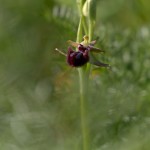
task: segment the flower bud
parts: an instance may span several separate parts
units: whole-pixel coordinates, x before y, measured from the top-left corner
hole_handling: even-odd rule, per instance
[[[83,10],[83,15],[87,17],[88,16],[90,17],[88,18],[92,21],[95,21],[96,19],[96,4],[97,0],[87,0],[84,4],[83,8],[82,12]]]
[[[83,11],[82,9],[83,15],[87,17],[88,15],[88,2],[86,1],[83,6]]]
[[[88,9],[89,17],[89,18],[91,21],[95,21],[96,19],[96,4],[97,0],[87,0],[88,2],[88,7],[89,11]]]

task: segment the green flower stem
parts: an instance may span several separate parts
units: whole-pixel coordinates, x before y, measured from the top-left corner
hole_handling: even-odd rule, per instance
[[[86,18],[83,14],[82,16],[83,23],[83,27],[84,29],[85,35],[88,35],[88,29],[86,21]]]
[[[85,87],[86,87],[86,82],[85,78],[86,79],[85,69],[83,66],[82,68],[78,68],[79,76],[80,92],[80,103],[81,119],[81,128],[82,132],[83,146],[83,150],[89,150],[88,130],[87,123],[88,125],[87,120],[87,112],[86,103],[87,97],[86,99],[87,94],[86,91],[87,91]],[[82,32],[82,26],[83,20],[81,19],[83,19],[81,16],[78,29],[77,34],[77,42],[81,42],[82,40],[83,35]]]
[[[86,0],[77,0],[77,5],[79,10],[80,16],[80,21],[79,25],[80,24],[80,22],[83,27],[86,35],[88,35],[88,29],[86,21],[86,18],[83,14],[82,9],[84,4]],[[82,41],[82,39],[80,41],[78,40],[76,41],[80,42]],[[78,30],[80,29],[79,27]],[[81,22],[82,22],[83,23],[81,23]],[[77,37],[78,39],[78,36]]]
[[[83,150],[88,150],[90,149],[89,138],[88,122],[87,121],[87,104],[86,106],[87,102],[87,91],[86,80],[85,76],[86,76],[84,68],[80,68],[78,69],[79,73],[79,77],[80,89],[80,102],[81,118],[81,127],[82,131],[83,145]]]
[[[97,0],[87,0],[87,3],[88,7],[87,5],[88,9],[88,19],[89,23],[88,21],[89,25],[89,30],[88,34],[89,38],[89,42],[93,41],[92,40],[94,31],[96,18],[96,6]],[[87,74],[88,78],[91,70],[91,64],[88,63],[87,66],[86,70]]]
[[[89,38],[90,43],[91,42],[93,37],[94,30],[94,26],[95,26],[93,21],[90,21],[89,19],[89,36],[88,34]]]
[[[92,22],[89,21],[89,32],[88,37],[89,35],[89,41],[92,41],[93,33],[94,27],[92,23]],[[88,63],[86,68],[87,80],[87,82],[90,74],[91,69],[91,65],[92,64]]]
[[[89,136],[87,112],[87,104],[88,86],[89,76],[91,68],[91,66],[89,63],[85,66],[82,66],[84,67],[78,69],[79,75],[80,93],[80,101],[81,119],[81,127],[82,131],[83,145],[83,150],[90,150]],[[83,28],[84,30],[84,34],[88,35],[89,37],[89,42],[93,40],[92,39],[94,29],[96,13],[96,0],[77,0],[77,4],[79,9],[80,15],[80,20],[78,29],[77,34],[77,41],[79,44],[82,40],[83,34]],[[87,18],[83,15],[83,6],[85,2],[87,2],[88,14]],[[88,19],[89,23],[88,28],[85,20]]]
[[[79,76],[80,92],[80,103],[81,119],[81,124],[82,136],[83,146],[83,150],[87,150],[91,149],[89,147],[89,136],[87,119],[87,109],[86,105],[87,97],[86,97],[87,95],[86,78],[87,80],[86,76],[85,67],[81,67],[83,68],[78,68]],[[86,0],[80,0],[82,1],[78,1],[78,4],[77,2],[80,12],[80,20],[77,33],[77,41],[79,44],[82,40],[83,36],[83,29],[84,27],[84,31],[87,36],[88,34],[88,29],[86,25],[86,19],[84,15],[83,17],[82,9],[83,5],[85,1]]]
[[[82,23],[83,21],[81,17],[80,19],[77,33],[77,40],[76,40],[79,44],[82,40],[83,35],[82,32]]]
[[[89,32],[88,37],[89,35],[89,40],[91,43],[92,40],[94,28],[94,26],[92,22],[92,21],[89,20]],[[87,74],[87,78],[89,78],[89,76],[91,68],[91,64],[89,63],[88,62],[86,69]]]

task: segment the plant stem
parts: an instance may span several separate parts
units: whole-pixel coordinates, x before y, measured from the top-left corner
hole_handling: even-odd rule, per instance
[[[96,0],[86,0],[89,2],[87,4],[89,5],[87,6],[89,11],[88,14],[88,19],[89,23],[88,21],[89,26],[88,24],[89,30],[88,29],[89,42],[91,42],[92,41],[94,30],[96,18]],[[87,74],[88,78],[90,73],[91,68],[91,64],[88,63],[87,66],[86,70]]]
[[[89,32],[88,37],[89,35],[89,40],[91,43],[93,34],[94,27],[91,21],[89,19]],[[91,68],[91,65],[92,64],[88,63],[86,68],[87,78],[89,78],[89,76]]]
[[[88,35],[88,29],[86,19],[84,15],[82,15],[83,24],[83,28],[84,28],[85,35]]]
[[[77,40],[76,40],[78,43],[81,42],[83,36],[82,31],[82,23],[83,21],[81,16],[79,23],[77,34]]]
[[[86,95],[87,97],[86,83],[85,76],[86,76],[84,68],[77,69],[79,70],[79,75],[80,91],[80,102],[81,118],[81,127],[82,131],[83,143],[83,150],[89,150],[89,133],[88,129],[87,114],[86,100],[87,101]]]
[[[82,136],[83,146],[83,150],[89,150],[89,144],[88,135],[87,118],[86,102],[87,98],[86,99],[87,94],[86,92],[87,90],[85,89],[86,85],[86,74],[85,69],[83,66],[82,68],[78,68],[79,76],[80,95],[80,106],[81,124]],[[78,2],[78,6],[80,11],[80,20],[77,33],[77,41],[79,44],[82,40],[83,36],[83,29],[82,31],[83,27],[86,35],[88,34],[87,25],[86,27],[86,22],[85,18],[82,13],[83,1],[85,0],[81,0],[79,4]]]
[[[95,24],[96,14],[96,0],[77,0],[77,4],[79,9],[80,15],[80,20],[77,35],[77,41],[79,44],[82,40],[83,34],[83,30],[84,28],[84,33],[89,36],[89,42],[93,41],[92,40],[93,33]],[[83,140],[83,150],[88,150],[90,149],[89,145],[89,135],[87,119],[87,110],[86,105],[88,89],[89,73],[90,75],[91,66],[89,62],[86,66],[78,69],[79,73],[80,92],[80,99],[81,117],[81,124]],[[87,13],[88,13],[88,16],[84,15],[86,14],[83,15],[83,5],[88,8],[87,11],[85,9],[85,13]],[[87,18],[88,20],[88,26],[87,28],[86,20]]]
[[[86,78],[85,69],[83,66],[82,68],[78,68],[79,75],[79,79],[80,93],[80,103],[81,119],[81,128],[82,132],[83,146],[83,150],[89,150],[89,145],[88,134],[87,119],[86,105],[85,101],[87,100],[86,97],[87,93],[86,92],[87,90],[85,89],[86,85],[86,80],[85,80]],[[82,18],[83,19],[81,16],[78,29],[77,34],[77,42],[81,42],[82,40],[83,35],[82,32],[82,20],[83,22]]]

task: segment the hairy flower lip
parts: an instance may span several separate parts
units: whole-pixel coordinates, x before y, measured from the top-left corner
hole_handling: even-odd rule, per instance
[[[85,65],[89,60],[88,52],[87,51],[83,51],[77,50],[79,51],[75,51],[70,47],[68,48],[67,59],[67,63],[71,66],[75,67],[79,67]]]

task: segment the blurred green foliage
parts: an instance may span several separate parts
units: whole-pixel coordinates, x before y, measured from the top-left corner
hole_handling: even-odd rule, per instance
[[[76,33],[79,19],[75,0],[45,0],[33,1],[25,0],[17,1],[0,0],[0,150],[7,150],[81,150],[80,114],[79,101],[78,76],[76,69],[68,67],[65,58],[54,51],[56,47],[60,49],[67,50],[66,40],[76,40]],[[93,67],[92,73],[90,77],[90,84],[88,104],[89,104],[89,116],[90,136],[93,150],[150,150],[150,145],[149,141],[150,137],[149,125],[150,127],[150,71],[149,67],[150,61],[150,20],[149,16],[150,12],[150,0],[99,0],[97,8],[97,21],[95,33],[95,38],[99,36],[98,46],[106,50],[106,54],[98,56],[100,60],[110,63],[112,67],[111,72],[105,69]]]

